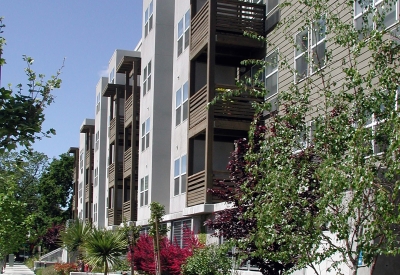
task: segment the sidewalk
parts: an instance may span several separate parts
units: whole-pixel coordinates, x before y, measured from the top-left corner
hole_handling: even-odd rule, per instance
[[[13,267],[10,267],[7,263],[5,271],[3,274],[8,275],[32,275],[35,273],[23,264],[21,263],[14,263]]]

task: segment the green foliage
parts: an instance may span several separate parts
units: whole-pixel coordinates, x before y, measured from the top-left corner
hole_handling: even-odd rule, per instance
[[[104,274],[107,274],[110,266],[121,266],[125,260],[121,258],[127,250],[128,243],[123,233],[119,231],[114,231],[102,229],[93,228],[85,240],[84,244],[85,252],[85,259],[87,263],[94,268],[103,267]]]
[[[324,66],[318,67],[315,63],[316,57],[306,56],[308,73],[302,80],[283,85],[278,92],[279,107],[277,112],[271,112],[271,102],[267,100],[255,106],[260,114],[269,114],[264,131],[258,136],[257,117],[249,134],[249,149],[245,156],[246,168],[252,180],[241,187],[242,195],[239,205],[250,206],[244,218],[257,220],[257,225],[247,238],[240,242],[244,249],[254,244],[252,255],[281,263],[294,263],[296,270],[308,266],[318,274],[322,262],[334,256],[336,260],[327,267],[339,275],[345,272],[344,266],[348,266],[352,273],[356,274],[358,267],[358,255],[362,250],[364,263],[371,266],[372,271],[379,255],[396,255],[400,253],[399,238],[400,155],[399,148],[400,119],[397,95],[400,77],[399,62],[399,47],[388,38],[388,31],[381,28],[370,29],[367,24],[369,15],[376,26],[382,26],[383,11],[366,9],[363,26],[359,31],[354,28],[354,1],[309,0],[305,1],[284,1],[280,6],[286,15],[265,40],[270,50],[290,44],[291,49],[286,52],[279,52],[279,75],[287,78],[299,75],[293,65],[293,50],[301,47],[294,39],[296,33],[306,30],[318,20],[324,19],[326,23],[326,45]],[[243,91],[259,94],[261,89],[255,90],[247,85],[249,81],[245,80],[239,85]],[[269,92],[262,88],[261,92],[265,95]],[[387,0],[388,7],[395,2]]]
[[[84,243],[91,233],[92,227],[84,222],[78,219],[68,224],[64,231],[61,234],[61,238],[62,246],[69,252],[75,256],[78,256],[78,258],[82,258],[83,253]]]
[[[186,263],[182,267],[182,275],[224,275],[229,274],[232,267],[232,259],[227,256],[229,251],[231,250],[231,245],[225,244],[221,246],[213,245],[206,246],[195,250],[193,255],[187,259]]]
[[[55,270],[53,265],[49,266],[43,268],[40,268],[36,270],[36,275],[59,275],[56,270]]]
[[[26,215],[24,211],[25,205],[23,202],[19,201],[15,198],[15,194],[17,187],[15,180],[15,176],[11,173],[4,172],[0,174],[0,224],[0,258],[4,258],[8,254],[18,250],[24,242],[29,229],[26,224]]]
[[[166,235],[167,231],[168,233],[168,228],[161,224],[162,220],[162,218],[165,214],[165,207],[159,203],[157,202],[152,202],[150,205],[150,209],[151,213],[149,221],[150,228],[149,233],[149,235],[153,237],[154,243],[154,248],[156,263],[156,275],[162,274],[161,273],[161,269],[160,248],[160,240],[162,236]]]

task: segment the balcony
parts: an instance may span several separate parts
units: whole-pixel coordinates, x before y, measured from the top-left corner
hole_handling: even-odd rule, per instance
[[[218,101],[213,106],[213,114],[207,107],[207,93],[208,91],[207,86],[204,86],[192,96],[189,98],[189,138],[199,133],[204,130],[206,126],[207,114],[214,119],[214,128],[221,129],[248,131],[255,112],[254,108],[252,106],[252,102],[256,101],[260,101],[263,99],[250,96],[243,95],[232,97],[227,101]],[[220,93],[220,89],[237,89],[237,86],[232,86],[220,84],[216,84],[216,94]]]
[[[187,196],[187,207],[190,207],[196,205],[208,203],[217,203],[222,201],[213,195],[210,201],[207,201],[206,197],[207,191],[206,174],[204,170],[199,172],[188,177]],[[219,181],[223,180],[225,181],[229,181],[229,171],[213,171],[213,188],[217,188],[215,185],[214,181]]]
[[[230,47],[247,48],[262,48],[264,47],[262,42],[243,36],[245,31],[254,33],[260,35],[264,35],[265,31],[265,5],[249,3],[236,0],[208,0],[193,18],[191,24],[190,59],[193,59],[198,56],[208,43],[210,38],[210,30],[215,31],[217,45],[229,45]],[[215,26],[209,26],[210,22],[215,22]],[[215,17],[217,18],[210,18],[210,16]],[[215,11],[213,7],[215,3]]]
[[[85,203],[87,200],[88,202],[90,198],[90,194],[88,193],[92,190],[89,190],[89,184],[85,184]]]
[[[109,226],[116,225],[120,225],[122,222],[122,210],[112,209],[108,209],[108,224]]]
[[[131,174],[132,162],[132,147],[131,147],[125,151],[124,154],[123,171],[124,175],[122,176],[125,178]]]
[[[124,126],[124,117],[122,116],[115,116],[110,122],[109,131],[109,135],[110,143],[114,142],[117,135],[117,128],[118,128],[118,134],[123,134]],[[117,120],[119,124],[117,125]],[[120,126],[118,127],[116,126]]]
[[[132,119],[135,118],[136,120],[136,114],[133,113],[139,111],[140,97],[140,92],[139,92],[131,95],[125,102],[125,127],[127,127],[131,122],[132,124]],[[136,109],[135,106],[133,106],[133,96],[136,96]]]
[[[123,163],[118,161],[117,166],[115,162],[111,164],[110,164],[108,168],[108,177],[109,187],[113,186],[114,185],[115,177],[116,175],[118,180],[123,178]],[[117,172],[116,170],[116,165],[117,167]],[[117,176],[116,174],[117,173]]]
[[[137,201],[133,201],[132,209],[131,206],[131,201],[128,201],[123,203],[123,218],[127,221],[136,221],[137,219]]]
[[[94,163],[94,150],[92,149],[88,150],[87,150],[85,154],[86,160],[86,168],[93,167]]]

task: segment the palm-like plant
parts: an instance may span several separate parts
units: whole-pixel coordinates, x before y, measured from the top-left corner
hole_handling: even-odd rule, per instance
[[[85,241],[92,229],[90,225],[78,219],[69,224],[65,229],[65,230],[60,233],[60,237],[62,244],[62,246],[66,248],[66,250],[74,256],[78,256],[78,258],[82,258],[83,250],[83,245]]]
[[[84,246],[86,253],[85,259],[88,264],[94,268],[98,268],[102,267],[105,275],[108,273],[109,267],[121,264],[123,260],[120,258],[126,253],[127,249],[128,243],[124,235],[119,231],[115,231],[100,229],[93,228],[85,241]]]

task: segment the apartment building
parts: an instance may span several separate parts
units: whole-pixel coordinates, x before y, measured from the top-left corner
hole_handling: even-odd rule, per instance
[[[234,89],[237,80],[252,74],[255,68],[250,65],[242,65],[241,60],[258,59],[276,60],[279,55],[287,55],[299,72],[303,68],[302,57],[293,52],[293,44],[285,43],[279,34],[270,34],[280,20],[295,11],[296,5],[278,9],[279,0],[181,0],[143,0],[143,16],[142,39],[133,51],[116,50],[109,62],[108,71],[109,77],[102,77],[96,87],[96,120],[85,120],[82,125],[80,147],[70,149],[76,160],[74,190],[73,216],[93,222],[96,226],[112,228],[126,221],[141,225],[146,230],[150,216],[150,202],[158,202],[164,205],[167,213],[163,221],[171,227],[170,238],[180,243],[183,228],[188,227],[194,231],[210,233],[203,225],[204,220],[211,218],[213,213],[228,206],[207,192],[219,180],[230,181],[226,167],[236,139],[246,137],[254,114],[251,102],[264,99],[244,95],[234,97],[229,101],[207,104],[224,89]],[[271,63],[263,77],[269,93],[267,98],[276,109],[278,89],[286,89],[292,83],[311,76],[312,72],[306,69],[294,77],[290,70],[279,70],[277,64]],[[262,36],[268,35],[271,45],[243,36],[243,31],[249,31]],[[306,53],[317,50],[322,54],[326,45],[322,38],[307,49]],[[398,0],[392,18],[391,24],[396,24],[399,20],[400,9]],[[309,270],[301,270],[299,274],[308,274]],[[344,19],[357,21],[357,17]],[[217,241],[209,237],[208,242]],[[339,57],[342,52],[335,52]],[[294,32],[293,37],[300,35]]]

